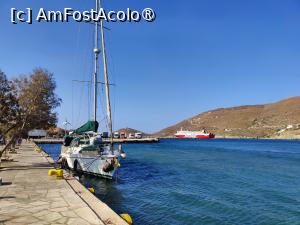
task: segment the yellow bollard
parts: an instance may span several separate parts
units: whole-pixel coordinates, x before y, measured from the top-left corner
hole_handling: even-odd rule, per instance
[[[48,176],[52,176],[56,175],[56,170],[55,169],[51,169],[49,170],[48,171]]]
[[[63,170],[62,169],[58,169],[57,168],[56,173],[57,178],[63,178]]]
[[[48,176],[56,176],[58,180],[59,179],[62,179],[63,177],[63,170],[59,169],[52,169],[48,170]]]
[[[126,214],[120,214],[121,218],[122,218],[130,225],[134,224],[133,223],[133,221],[130,215],[125,213]]]
[[[89,190],[89,191],[94,194],[95,192],[94,188],[92,187],[87,189]]]

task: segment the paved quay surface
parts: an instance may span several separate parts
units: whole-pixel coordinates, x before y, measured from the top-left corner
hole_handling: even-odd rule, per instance
[[[86,190],[77,180],[71,179],[71,183],[74,183],[73,187],[64,179],[59,180],[54,177],[48,177],[48,170],[53,168],[44,156],[34,151],[33,144],[26,143],[21,145],[18,153],[13,155],[14,162],[2,162],[0,170],[0,176],[3,180],[3,184],[0,188],[0,225],[37,224],[68,224],[72,225],[107,224],[127,224],[117,214],[113,215],[113,211],[103,203]],[[93,201],[96,206],[92,210],[84,200],[79,195],[87,196]],[[108,215],[104,215],[104,219],[99,216],[103,210],[103,213],[108,212]],[[115,217],[110,220],[107,216]],[[118,222],[111,222],[115,219]]]

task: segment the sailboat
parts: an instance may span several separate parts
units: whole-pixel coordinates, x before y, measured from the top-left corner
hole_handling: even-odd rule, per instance
[[[121,145],[115,146],[113,138],[112,122],[110,98],[109,82],[107,70],[105,43],[103,19],[95,22],[95,45],[93,50],[94,54],[94,72],[93,76],[94,94],[94,103],[93,101],[94,112],[93,119],[74,131],[64,138],[64,144],[61,150],[61,156],[62,166],[65,168],[69,168],[77,172],[89,173],[90,174],[112,179],[116,171],[120,166],[119,160],[126,157]],[[106,100],[106,106],[108,125],[110,135],[110,139],[109,143],[103,141],[100,134],[98,132],[99,123],[97,121],[97,95],[98,73],[98,61],[100,52],[98,40],[99,36],[99,27],[100,25],[103,66]],[[96,9],[98,13],[101,6],[100,0],[96,0]]]

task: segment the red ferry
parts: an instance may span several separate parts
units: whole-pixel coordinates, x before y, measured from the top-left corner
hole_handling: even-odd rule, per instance
[[[205,139],[210,139],[215,138],[215,134],[211,133],[207,133],[205,130],[201,131],[186,131],[180,130],[182,131],[177,131],[177,133],[175,135],[176,138],[188,138]]]

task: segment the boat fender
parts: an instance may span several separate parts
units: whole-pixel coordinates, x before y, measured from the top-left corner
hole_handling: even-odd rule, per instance
[[[122,166],[120,164],[118,160],[119,159],[113,159],[113,162],[114,168],[118,168]]]
[[[129,225],[132,225],[133,223],[133,221],[130,215],[125,213],[124,214],[120,214],[121,218],[125,220]]]

